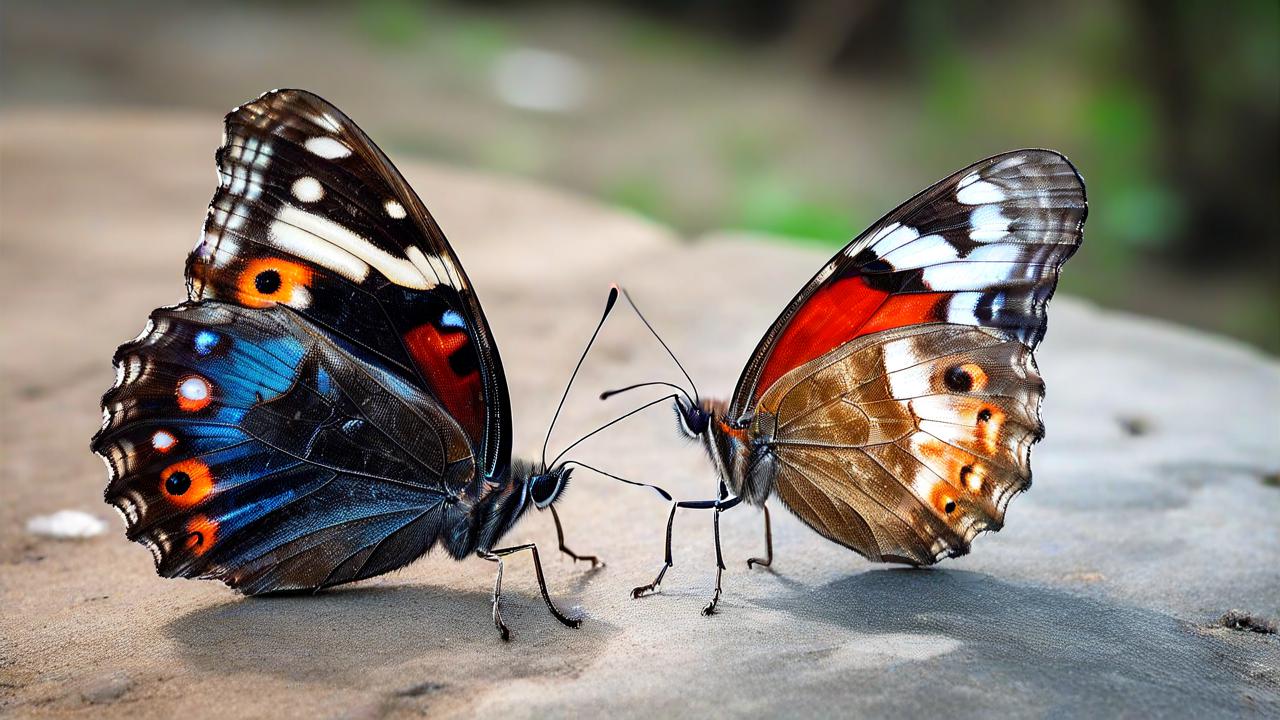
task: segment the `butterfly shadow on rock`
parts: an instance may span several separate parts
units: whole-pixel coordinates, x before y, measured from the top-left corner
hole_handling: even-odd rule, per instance
[[[1225,707],[1241,710],[1260,698],[1280,699],[1276,689],[1257,686],[1248,668],[1275,651],[1262,646],[1236,647],[1169,616],[1149,610],[1046,588],[1014,584],[982,573],[956,570],[904,568],[868,571],[763,604],[792,614],[799,620],[838,625],[852,631],[851,644],[904,635],[957,642],[955,650],[924,662],[930,666],[917,672],[887,674],[885,681],[918,696],[925,677],[932,691],[925,694],[924,704],[937,703],[940,713],[960,694],[980,683],[992,712],[1024,714],[1034,709],[1083,716],[1170,714],[1177,716],[1220,713]]]
[[[166,628],[187,661],[200,668],[221,673],[242,672],[263,673],[293,680],[316,680],[341,683],[365,683],[381,669],[415,663],[433,669],[432,681],[444,685],[462,684],[480,667],[494,680],[503,679],[494,675],[517,677],[585,666],[599,653],[618,628],[588,616],[577,630],[565,628],[548,617],[537,594],[507,591],[503,595],[503,610],[513,634],[511,643],[501,641],[490,617],[491,596],[484,591],[465,592],[430,586],[402,585],[332,589],[321,593],[230,599],[226,602],[196,610],[170,622]],[[508,654],[518,662],[494,663],[494,658]],[[581,608],[565,607],[575,617],[583,616]]]

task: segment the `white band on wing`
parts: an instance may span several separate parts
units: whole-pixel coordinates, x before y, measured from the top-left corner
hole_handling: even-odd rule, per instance
[[[392,282],[403,287],[424,290],[434,287],[437,283],[429,282],[421,269],[407,258],[398,258],[375,246],[368,240],[336,222],[287,204],[280,209],[270,227],[270,239],[276,246],[300,257],[328,268],[355,282],[363,282],[367,277],[371,266]]]

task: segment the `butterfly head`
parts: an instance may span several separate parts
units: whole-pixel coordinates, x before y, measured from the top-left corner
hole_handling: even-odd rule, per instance
[[[674,407],[678,423],[678,428],[682,435],[691,439],[695,439],[701,436],[706,432],[712,417],[712,411],[703,405],[696,404],[683,397],[677,396]]]
[[[560,496],[567,486],[572,469],[561,464],[545,472],[532,475],[527,481],[529,496],[537,508],[541,510],[551,506]]]

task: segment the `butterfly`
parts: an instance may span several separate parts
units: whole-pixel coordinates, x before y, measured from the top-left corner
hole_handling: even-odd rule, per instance
[[[500,546],[500,541],[529,508],[552,509],[562,552],[596,565],[598,559],[568,550],[554,506],[568,483],[571,468],[513,460],[509,393],[497,347],[471,283],[437,223],[388,158],[356,124],[330,103],[307,91],[272,91],[230,112],[216,157],[220,179],[199,242],[186,261],[187,302],[153,311],[142,334],[115,352],[116,383],[102,398],[104,421],[91,446],[109,468],[105,499],[125,516],[128,538],[148,546],[162,577],[215,578],[248,595],[324,589],[402,568],[437,545],[456,560],[475,555],[498,564],[492,607],[494,625],[509,639],[499,606],[504,556],[530,551],[543,600],[554,618],[573,628],[580,623],[559,611],[549,597],[536,545]]]
[[[817,533],[872,560],[924,566],[965,554],[977,533],[1000,530],[1010,498],[1031,485],[1030,450],[1045,434],[1039,411],[1045,388],[1032,354],[1046,332],[1046,310],[1063,265],[1081,245],[1087,208],[1083,179],[1063,155],[1049,150],[1019,150],[984,159],[945,178],[887,214],[838,252],[797,294],[757,344],[729,401],[699,399],[696,389],[673,396],[681,433],[701,443],[720,479],[715,500],[673,502],[667,525],[666,558],[654,581],[632,591],[633,598],[656,591],[671,564],[671,529],[677,507],[715,509],[716,586],[703,614],[714,612],[721,595],[721,573],[725,568],[719,540],[719,513],[743,502],[763,508],[767,556],[748,560],[748,566],[770,566],[773,555],[767,500],[773,495]],[[601,399],[637,387],[605,392]]]

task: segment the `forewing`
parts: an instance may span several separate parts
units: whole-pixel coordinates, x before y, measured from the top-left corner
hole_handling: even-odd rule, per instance
[[[460,263],[431,215],[384,153],[346,115],[320,97],[301,90],[277,90],[233,110],[226,118],[223,144],[217,153],[220,184],[212,200],[201,240],[188,259],[187,274],[190,300],[214,299],[254,308],[285,304],[331,336],[348,351],[369,362],[382,365],[435,398],[458,421],[479,452],[482,471],[491,476],[510,461],[509,400],[501,362],[484,315]]]
[[[1034,349],[1046,332],[1046,306],[1056,286],[1060,267],[1081,244],[1087,209],[1083,181],[1066,157],[1048,150],[1020,150],[985,159],[946,178],[886,215],[832,258],[794,298],[760,342],[740,378],[729,413],[734,419],[750,413],[761,396],[784,374],[854,339],[888,329],[932,322],[945,322],[997,329]]]
[[[117,383],[103,397],[104,421],[92,447],[105,460],[111,477],[105,498],[125,515],[128,537],[151,547],[161,575],[218,578],[247,593],[321,588],[373,576],[404,565],[428,550],[461,507],[475,475],[475,459],[464,431],[436,401],[398,376],[351,356],[289,307],[251,309],[207,300],[154,311],[144,333],[116,351]]]
[[[775,489],[786,505],[821,534],[874,560],[891,560],[923,565],[967,552],[972,538],[981,531],[1000,529],[1009,498],[1031,485],[1030,449],[1044,435],[1039,413],[1044,387],[1027,344],[996,330],[951,324],[933,324],[885,331],[851,342],[786,374],[763,396],[752,429],[776,463]]]

